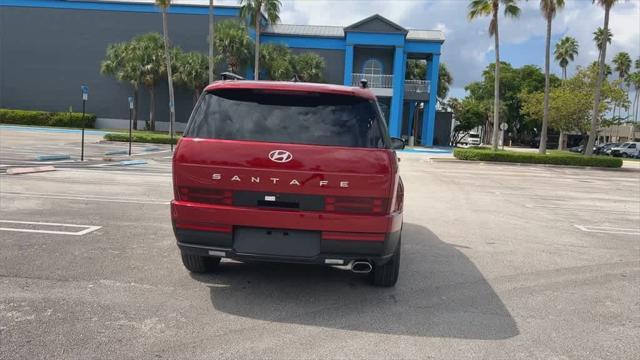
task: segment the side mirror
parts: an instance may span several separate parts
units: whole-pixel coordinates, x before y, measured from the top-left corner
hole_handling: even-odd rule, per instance
[[[391,140],[391,148],[395,150],[403,150],[405,147],[405,143],[403,139],[399,138],[392,137]]]

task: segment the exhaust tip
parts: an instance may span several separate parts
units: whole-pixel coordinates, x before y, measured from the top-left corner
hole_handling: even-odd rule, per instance
[[[372,271],[372,266],[370,262],[366,261],[355,261],[351,267],[351,271],[354,273],[366,274]]]

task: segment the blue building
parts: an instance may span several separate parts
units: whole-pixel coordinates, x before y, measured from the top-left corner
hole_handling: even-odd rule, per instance
[[[109,44],[128,40],[136,35],[152,31],[161,32],[162,26],[158,8],[149,3],[116,1],[36,0],[0,0],[0,107],[61,111],[78,104],[78,89],[81,84],[88,84],[94,102],[89,104],[89,110],[99,117],[98,125],[106,127],[124,127],[128,114],[124,101],[130,95],[131,87],[99,74],[100,65]],[[357,87],[362,79],[366,79],[371,89],[377,96],[388,120],[389,131],[392,136],[408,136],[414,134],[427,146],[433,145],[436,119],[436,101],[439,63],[444,37],[441,31],[407,29],[377,14],[345,27],[279,24],[267,25],[261,34],[261,43],[285,44],[295,53],[314,52],[323,58],[326,66],[324,77],[326,82]],[[169,25],[170,37],[173,43],[186,50],[207,52],[208,18],[207,5],[171,5]],[[177,121],[185,124],[191,107],[191,96],[178,88],[176,103]],[[405,80],[407,62],[412,59],[426,60],[426,79]],[[215,22],[239,17],[239,6],[215,6]],[[167,103],[165,84],[158,83],[156,93],[157,110]],[[34,100],[33,95],[34,88],[51,89]],[[164,111],[158,111],[159,127],[168,119]],[[139,113],[144,114],[149,108],[143,100]],[[252,71],[248,68],[245,74],[251,79]],[[250,28],[250,34],[255,37],[255,31]]]

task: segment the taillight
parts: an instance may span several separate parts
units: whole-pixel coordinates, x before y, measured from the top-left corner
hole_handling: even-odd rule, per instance
[[[364,214],[384,214],[387,210],[387,200],[382,198],[358,197],[325,197],[325,211],[330,212],[355,213]]]
[[[400,179],[399,181],[396,194],[396,201],[394,211],[400,211],[403,209],[404,193],[404,188],[403,183]]]
[[[233,191],[228,190],[186,187],[178,187],[177,196],[180,201],[194,202],[198,203],[226,205],[232,205],[233,201]]]

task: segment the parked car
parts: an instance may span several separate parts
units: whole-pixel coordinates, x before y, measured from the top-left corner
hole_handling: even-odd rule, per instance
[[[171,203],[172,223],[184,266],[191,272],[199,273],[213,270],[223,257],[241,260],[321,264],[368,274],[371,282],[379,286],[393,286],[398,279],[400,258],[404,187],[398,172],[398,160],[394,150],[405,147],[401,139],[390,138],[375,96],[369,89],[321,84],[236,80],[215,82],[207,87],[194,109],[173,157],[174,199]]]
[[[640,142],[626,142],[621,145],[611,148],[611,155],[617,157],[623,157],[625,158],[634,156],[638,149],[640,149]]]
[[[568,149],[570,152],[574,152],[579,153],[583,152],[584,148],[584,145],[580,145],[578,146],[572,147]]]
[[[610,143],[606,144],[600,145],[596,147],[595,153],[601,155],[610,155],[611,153],[611,149],[620,145],[619,143]]]

